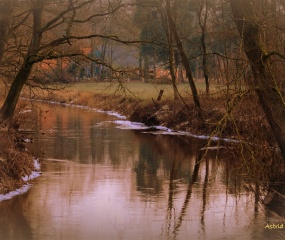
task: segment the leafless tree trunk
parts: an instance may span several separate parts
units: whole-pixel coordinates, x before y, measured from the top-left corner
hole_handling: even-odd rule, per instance
[[[165,20],[164,22],[166,22],[165,26],[164,26],[167,37],[168,45],[168,53],[170,72],[173,89],[174,95],[174,100],[176,100],[179,98],[179,94],[178,89],[176,84],[177,80],[175,72],[175,57],[173,33],[171,28],[169,24],[169,21]]]
[[[206,94],[209,95],[209,80],[208,61],[207,51],[206,38],[207,25],[208,11],[208,0],[202,0],[200,4],[200,8],[198,10],[198,18],[199,24],[201,31],[201,35],[200,39],[202,48],[202,65],[205,82],[206,88]]]
[[[0,119],[2,120],[1,124],[5,126],[12,117],[17,103],[21,92],[23,87],[30,75],[32,68],[34,62],[30,60],[38,54],[38,50],[40,46],[42,35],[42,13],[45,2],[44,0],[36,0],[34,4],[33,15],[33,35],[26,58],[25,59],[16,76],[14,81],[13,81],[7,96],[0,110]]]
[[[177,45],[177,47],[180,53],[182,62],[186,71],[186,75],[188,79],[189,83],[193,96],[194,103],[196,108],[197,114],[199,118],[202,123],[204,122],[203,120],[201,107],[199,98],[195,83],[192,74],[188,59],[184,50],[181,39],[180,39],[177,28],[172,16],[170,0],[166,0],[166,9],[170,28],[173,33],[175,41]]]
[[[72,58],[78,56],[83,56],[82,52],[77,50],[72,47],[72,42],[95,38],[99,38],[104,40],[109,39],[115,41],[124,43],[129,41],[120,40],[117,36],[112,35],[108,36],[86,31],[77,31],[80,27],[91,22],[96,18],[113,14],[123,7],[129,6],[126,4],[110,5],[105,13],[89,11],[88,16],[82,15],[82,11],[88,11],[90,4],[97,4],[96,0],[64,1],[61,7],[54,9],[56,3],[52,1],[46,0],[20,1],[12,0],[11,3],[15,1],[24,5],[23,11],[19,13],[20,19],[16,19],[11,26],[14,36],[17,37],[16,29],[19,29],[19,32],[28,31],[23,38],[25,42],[22,49],[18,50],[17,40],[14,46],[10,47],[20,56],[17,63],[22,62],[17,70],[17,73],[12,82],[7,96],[0,110],[0,125],[4,126],[8,124],[12,118],[21,92],[24,86],[27,82],[31,73],[33,65],[39,62],[66,57]],[[5,45],[5,41],[1,38],[0,43],[0,50],[4,49]],[[103,60],[91,59],[103,65]],[[8,29],[2,26],[1,32],[5,33]],[[54,34],[59,31],[64,31],[63,35]],[[3,19],[0,18],[0,25],[3,24]],[[4,0],[5,3],[10,4],[10,1]],[[21,9],[21,4],[17,9]],[[86,56],[85,57],[90,60],[90,57]],[[1,18],[1,10],[0,13]]]
[[[285,104],[274,77],[274,68],[270,59],[270,53],[267,53],[267,38],[271,38],[275,36],[268,36],[268,30],[264,24],[266,17],[264,13],[268,10],[264,1],[254,0],[255,1],[239,0],[230,0],[231,9],[239,32],[243,42],[245,52],[250,62],[254,77],[254,81],[249,82],[250,87],[254,89],[259,99],[260,104],[266,116],[281,151],[284,163],[285,163]]]
[[[149,57],[147,54],[144,58],[144,81],[145,83],[149,82]]]
[[[178,91],[176,83],[177,81],[176,82],[175,65],[174,50],[173,43],[173,39],[172,32],[170,32],[169,37],[169,55],[170,71],[172,82],[173,89],[174,93],[174,100],[177,100],[179,97]]]

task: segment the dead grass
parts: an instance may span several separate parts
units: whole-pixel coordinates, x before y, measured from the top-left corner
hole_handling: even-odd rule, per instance
[[[28,175],[34,170],[33,157],[21,147],[23,147],[17,140],[17,132],[10,131],[8,133],[7,129],[0,129],[0,150],[1,148],[0,155],[0,194],[4,194],[14,190],[21,187],[25,183],[22,179],[23,176]],[[21,121],[24,121],[24,119],[16,114],[15,118],[13,122],[16,125],[21,124]],[[17,108],[17,112],[26,106],[20,103]]]
[[[0,132],[0,150],[1,148],[0,157],[0,193],[3,194],[16,189],[22,186],[24,182],[23,183],[22,176],[29,175],[34,167],[33,162],[32,156],[28,153],[20,150],[16,147],[13,141],[11,141],[10,137],[7,132]]]

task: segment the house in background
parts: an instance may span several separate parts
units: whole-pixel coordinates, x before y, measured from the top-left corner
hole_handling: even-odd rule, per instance
[[[139,65],[139,50],[137,47],[120,44],[112,45],[100,45],[94,46],[93,50],[89,47],[85,47],[79,48],[82,54],[72,58],[65,58],[49,60],[46,60],[36,65],[33,76],[35,81],[42,82],[61,82],[63,83],[81,81],[100,81],[116,79],[120,78],[124,80],[136,80],[145,81],[146,74],[150,81],[159,82],[169,82],[170,78],[169,69],[162,64],[157,64],[147,70],[147,74],[141,65]],[[90,60],[94,58],[94,62]]]

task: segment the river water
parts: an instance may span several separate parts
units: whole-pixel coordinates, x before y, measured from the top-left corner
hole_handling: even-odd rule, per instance
[[[131,240],[174,239],[285,239],[284,229],[268,229],[267,224],[285,224],[277,214],[267,209],[256,200],[257,196],[245,190],[243,181],[236,177],[234,163],[238,159],[232,154],[220,154],[216,158],[216,151],[212,150],[197,164],[197,156],[205,155],[201,149],[206,141],[185,136],[167,135],[140,129],[133,130],[115,122],[116,117],[88,109],[39,103],[35,103],[37,114],[34,120],[34,127],[39,133],[34,136],[34,143],[27,145],[36,156],[45,156],[41,164],[43,173],[40,177],[32,181],[32,185],[28,192],[5,201],[0,202],[0,240],[100,240],[127,239]]]

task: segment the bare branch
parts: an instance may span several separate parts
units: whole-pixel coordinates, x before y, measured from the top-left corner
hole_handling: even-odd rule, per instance
[[[32,11],[30,9],[30,11],[22,13],[23,14],[20,14],[14,18],[18,19],[21,15],[26,14],[21,21],[18,22],[18,25],[17,23],[14,27],[13,25],[12,31],[14,31],[20,27],[26,22],[30,15],[31,15]]]
[[[44,32],[53,28],[59,25],[58,22],[64,16],[70,12],[74,11],[81,8],[86,5],[93,2],[95,0],[89,0],[87,1],[82,3],[76,6],[73,6],[73,2],[71,0],[69,5],[65,10],[61,12],[55,17],[46,23],[44,27],[43,25],[42,32]]]
[[[121,4],[117,6],[113,9],[110,10],[112,11],[108,11],[103,13],[98,13],[94,14],[83,20],[74,20],[74,22],[79,23],[85,23],[92,20],[93,19],[97,17],[102,17],[111,15],[118,11],[120,9],[126,7],[134,6],[134,4],[127,3],[125,4]]]
[[[67,44],[71,44],[73,41],[80,40],[95,38],[109,39],[110,40],[121,43],[126,45],[135,44],[149,44],[160,45],[164,45],[163,43],[152,41],[131,40],[125,40],[121,39],[117,36],[112,35],[92,34],[91,35],[75,36],[64,36],[53,41],[47,44],[43,45],[39,48],[39,51],[43,51],[43,50],[55,47],[60,45]]]

